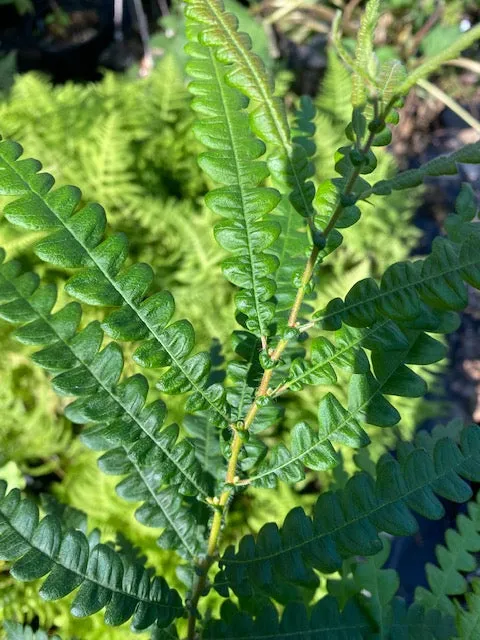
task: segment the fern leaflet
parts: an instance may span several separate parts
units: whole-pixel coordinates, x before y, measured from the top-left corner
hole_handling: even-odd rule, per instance
[[[33,273],[21,273],[19,262],[13,261],[0,265],[0,317],[19,326],[15,333],[16,339],[25,344],[45,347],[32,356],[35,362],[55,375],[52,382],[55,391],[61,395],[80,397],[66,408],[66,415],[78,423],[95,423],[83,432],[82,439],[90,448],[107,451],[99,460],[99,466],[106,473],[127,476],[117,487],[117,492],[128,500],[145,502],[136,512],[137,519],[145,525],[169,529],[160,537],[161,545],[177,549],[184,555],[191,558],[198,550],[198,540],[195,522],[189,510],[184,507],[178,494],[207,497],[208,485],[190,443],[186,439],[177,443],[178,429],[175,425],[163,426],[166,414],[165,404],[160,401],[145,405],[149,385],[143,376],[135,375],[118,384],[123,366],[123,358],[120,348],[113,341],[100,351],[104,333],[97,322],[91,323],[78,332],[82,310],[74,301],[52,315],[51,311],[56,301],[56,289],[50,285],[39,287],[38,277]],[[167,483],[173,483],[170,487],[159,489]]]
[[[18,489],[6,494],[6,484],[2,481],[0,485],[0,531],[2,539],[1,558],[14,562],[11,572],[16,579],[24,581],[34,580],[47,576],[41,588],[41,594],[44,599],[53,600],[63,598],[80,586],[71,607],[73,614],[79,617],[88,616],[106,606],[105,619],[108,624],[119,625],[133,616],[133,627],[139,630],[146,629],[155,622],[158,626],[167,626],[183,612],[180,597],[175,590],[170,589],[163,578],[152,578],[150,572],[137,563],[133,563],[110,546],[96,542],[95,536],[90,540],[78,530],[69,530],[63,533],[60,522],[53,516],[49,515],[40,520],[37,507],[30,499],[21,499]]]
[[[248,117],[244,111],[246,101],[240,93],[225,83],[225,67],[216,61],[210,50],[196,42],[190,41],[188,51],[192,59],[187,68],[194,81],[188,86],[195,97],[192,104],[193,109],[204,117],[195,124],[195,132],[199,140],[211,150],[200,154],[199,162],[206,173],[217,182],[227,186],[210,191],[206,199],[207,205],[217,214],[224,216],[226,220],[216,224],[214,229],[215,237],[221,246],[235,255],[223,262],[223,271],[228,280],[242,289],[236,296],[237,309],[242,316],[246,316],[246,326],[258,335],[265,336],[270,334],[269,326],[274,314],[273,296],[275,292],[274,274],[278,265],[276,257],[265,252],[281,231],[275,222],[268,222],[262,218],[275,207],[281,197],[276,191],[258,185],[268,174],[265,163],[256,159],[264,153],[264,145],[249,133]],[[191,40],[193,29],[189,28]]]
[[[204,352],[191,356],[195,341],[194,329],[186,319],[169,324],[174,311],[174,300],[168,292],[162,292],[144,299],[152,281],[152,269],[144,264],[135,264],[120,270],[127,256],[127,240],[121,233],[103,239],[106,222],[103,209],[98,205],[89,205],[76,212],[81,196],[80,191],[73,187],[63,187],[51,192],[54,180],[48,173],[38,173],[42,165],[33,160],[18,160],[22,152],[20,145],[4,140],[0,145],[1,194],[23,196],[5,206],[5,216],[11,222],[23,228],[41,230],[53,229],[53,233],[36,244],[36,253],[42,259],[58,266],[83,269],[67,282],[66,289],[69,294],[88,304],[121,307],[108,314],[102,326],[111,338],[129,341],[144,341],[134,352],[134,360],[142,366],[157,368],[169,367],[157,384],[161,391],[171,394],[192,392],[186,404],[186,411],[208,410],[213,420],[222,425],[229,422],[222,386],[218,384],[208,386],[209,356]]]
[[[461,477],[476,481],[480,473],[478,458],[480,451],[480,428],[472,425],[462,432],[461,449],[446,437],[437,443],[432,455],[412,445],[399,462],[387,453],[377,463],[375,482],[367,473],[354,474],[342,491],[322,493],[315,506],[313,518],[308,517],[300,507],[289,512],[281,529],[271,522],[263,526],[255,542],[253,536],[246,536],[240,541],[237,553],[233,547],[228,547],[221,560],[222,571],[217,575],[218,592],[226,596],[228,592],[227,585],[239,595],[251,596],[256,585],[265,590],[282,581],[302,584],[312,579],[312,567],[326,573],[337,571],[343,559],[355,555],[371,555],[378,552],[382,546],[377,533],[383,531],[396,535],[411,535],[418,529],[412,510],[429,519],[439,519],[445,511],[435,494],[456,502],[465,502],[471,495],[471,489]]]
[[[460,595],[468,591],[468,583],[466,578],[461,574],[475,571],[477,563],[474,553],[480,552],[480,493],[476,500],[468,503],[468,515],[460,514],[457,518],[456,529],[447,529],[445,536],[445,545],[439,545],[436,550],[436,555],[440,567],[430,563],[426,564],[426,572],[429,588],[418,587],[415,592],[415,601],[425,607],[439,609],[451,615],[455,615],[455,607],[449,596]]]

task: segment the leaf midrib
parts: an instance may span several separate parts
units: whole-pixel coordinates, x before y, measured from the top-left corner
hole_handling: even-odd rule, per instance
[[[233,135],[233,127],[228,105],[228,96],[225,96],[224,78],[221,77],[219,68],[220,64],[216,59],[212,51],[208,49],[220,94],[222,99],[221,103],[223,110],[225,121],[227,126],[230,145],[235,164],[236,181],[239,191],[246,233],[245,232],[249,260],[252,276],[251,280],[257,318],[261,335],[266,336],[267,330],[262,319],[260,311],[261,305],[258,294],[258,283],[255,269],[254,268],[254,252],[253,252],[250,239],[251,229],[249,218],[246,214],[245,192],[244,188],[243,181],[240,175],[239,159],[236,146]],[[226,185],[228,187],[233,185]]]
[[[280,386],[288,385],[288,387],[312,373],[322,368],[327,364],[333,363],[338,357],[347,353],[362,343],[364,339],[370,335],[374,334],[379,327],[383,327],[390,321],[386,319],[370,328],[369,331],[364,334],[359,338],[350,343],[342,349],[336,352],[331,356],[314,365],[309,369],[300,375],[294,378],[288,379]],[[311,386],[317,386],[316,384]]]
[[[158,499],[156,491],[152,489],[149,483],[145,477],[141,468],[129,457],[127,447],[123,447],[126,453],[133,465],[135,469],[157,505],[167,520],[171,528],[175,533],[188,553],[191,559],[195,558],[196,554],[194,549],[191,549],[189,544],[183,537],[181,532],[176,528],[175,522]],[[176,513],[172,516],[175,517]]]
[[[345,311],[349,311],[362,306],[371,302],[375,302],[384,297],[393,295],[406,289],[415,288],[428,282],[454,273],[463,269],[480,264],[480,255],[476,260],[468,261],[464,263],[460,263],[460,258],[458,255],[458,265],[454,268],[449,269],[427,276],[423,278],[421,274],[416,281],[394,287],[385,291],[379,290],[378,295],[365,298],[358,302],[354,302],[343,306],[341,310],[332,312],[312,319],[313,324],[319,323],[327,319],[340,315]]]

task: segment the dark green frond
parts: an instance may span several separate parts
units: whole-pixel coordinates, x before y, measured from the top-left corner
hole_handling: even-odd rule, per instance
[[[354,555],[373,555],[382,548],[377,532],[384,531],[393,535],[412,535],[417,529],[417,523],[411,511],[433,520],[441,518],[445,510],[435,494],[456,502],[466,502],[471,496],[471,488],[462,478],[477,481],[480,476],[480,427],[472,426],[464,430],[460,448],[452,441],[445,438],[436,443],[433,456],[412,444],[399,462],[387,453],[377,463],[375,480],[366,473],[355,474],[341,491],[323,493],[317,501],[312,519],[300,508],[292,509],[280,530],[275,523],[268,523],[260,531],[256,540],[251,535],[241,539],[237,552],[230,546],[225,552],[220,562],[222,570],[216,581],[227,585],[240,595],[252,595],[254,584],[266,589],[283,581],[301,583],[310,578],[311,567],[326,573],[336,571],[344,558]],[[224,586],[218,589],[224,596],[227,590]]]
[[[287,605],[280,619],[277,612],[273,606],[265,609],[253,620],[248,614],[238,610],[230,601],[226,601],[221,607],[221,620],[213,620],[207,623],[203,638],[207,640],[313,640],[324,638],[330,640],[361,640],[371,629],[367,619],[352,601],[340,612],[335,599],[328,596],[320,600],[309,611],[302,603],[291,603]]]
[[[417,169],[411,169],[400,173],[391,179],[379,181],[372,186],[369,192],[381,195],[386,195],[390,194],[392,190],[400,190],[412,188],[420,185],[428,177],[433,177],[455,175],[458,173],[458,164],[480,164],[480,142],[476,142],[465,146],[454,152],[434,158]],[[361,198],[368,197],[369,193],[361,194]]]
[[[112,625],[120,625],[133,616],[133,627],[139,630],[145,629],[155,623],[159,626],[167,626],[184,612],[178,592],[169,588],[164,579],[151,576],[151,572],[141,565],[130,561],[110,545],[97,543],[94,538],[90,540],[79,530],[69,530],[64,534],[59,520],[50,514],[39,520],[38,507],[30,500],[21,498],[20,493],[15,489],[6,495],[6,483],[0,482],[0,558],[14,562],[11,571],[12,577],[22,581],[31,581],[47,576],[40,589],[41,596],[47,600],[61,599],[79,587],[71,607],[72,614],[78,617],[88,616],[105,607],[105,621]]]
[[[371,278],[359,281],[349,292],[343,301],[338,298],[331,301],[325,309],[316,313],[317,322],[326,330],[338,329],[342,323],[355,327],[370,327],[377,319],[390,318],[402,327],[442,333],[453,320],[451,312],[462,310],[467,304],[467,283],[479,288],[480,257],[474,247],[477,241],[475,225],[470,224],[468,231],[460,245],[448,239],[439,237],[434,241],[431,254],[423,261],[407,261],[395,264],[388,268],[381,280],[380,286]]]

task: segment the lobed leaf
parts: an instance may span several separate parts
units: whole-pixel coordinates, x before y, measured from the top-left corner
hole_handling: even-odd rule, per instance
[[[155,623],[160,627],[167,626],[183,613],[181,599],[175,590],[170,589],[163,578],[156,577],[152,579],[151,572],[106,544],[96,543],[91,548],[85,533],[72,529],[62,532],[60,521],[52,514],[39,519],[38,509],[30,499],[22,499],[18,490],[14,489],[6,494],[6,482],[0,481],[0,559],[14,562],[10,574],[19,581],[31,581],[47,576],[40,589],[40,594],[44,600],[58,600],[78,589],[71,607],[72,614],[78,617],[89,616],[105,607],[105,622],[116,627],[133,617],[132,626],[138,630],[143,630]]]
[[[148,526],[166,528],[159,541],[161,547],[176,548],[184,557],[194,557],[201,542],[192,512],[182,503],[182,495],[208,496],[209,487],[191,444],[186,440],[178,441],[178,426],[163,427],[167,409],[161,400],[146,405],[148,382],[143,376],[135,375],[119,382],[123,367],[123,355],[118,345],[112,341],[102,350],[103,333],[99,324],[94,321],[79,331],[81,308],[75,301],[52,314],[56,298],[55,288],[50,285],[41,286],[35,273],[23,273],[17,260],[2,264],[5,254],[0,249],[0,319],[19,325],[13,336],[22,343],[44,347],[31,356],[37,364],[55,374],[52,383],[56,393],[79,398],[66,407],[66,415],[79,424],[94,423],[82,432],[82,440],[91,448],[106,452],[99,460],[99,466],[106,473],[125,477],[117,487],[117,492],[127,500],[144,503],[135,511],[137,519]]]
[[[191,105],[201,118],[194,127],[197,138],[210,150],[200,154],[199,163],[204,170],[215,182],[226,185],[208,192],[206,202],[213,212],[226,218],[215,225],[214,232],[216,239],[222,247],[234,255],[223,262],[223,271],[228,280],[242,290],[235,297],[239,318],[246,317],[242,324],[257,335],[266,336],[270,334],[269,326],[274,316],[275,273],[278,263],[274,255],[266,251],[276,239],[280,230],[276,222],[264,220],[264,216],[274,209],[280,198],[279,194],[273,189],[260,186],[268,171],[264,162],[257,160],[264,152],[264,145],[250,133],[245,99],[237,90],[227,85],[225,81],[226,66],[217,61],[210,50],[194,39],[194,30],[190,28],[190,42],[188,46],[191,61],[187,68],[194,81],[189,84],[190,91],[196,96]]]
[[[190,0],[185,11],[187,18],[201,26],[201,42],[212,48],[218,61],[229,66],[225,77],[228,84],[242,92],[250,102],[249,116],[251,130],[266,144],[268,168],[274,185],[282,194],[289,194],[282,198],[277,219],[282,228],[283,233],[272,247],[272,251],[276,254],[280,265],[276,279],[279,298],[279,309],[281,317],[286,300],[294,300],[296,288],[291,275],[293,251],[297,268],[301,268],[298,254],[308,248],[309,243],[306,234],[297,234],[294,229],[301,226],[295,219],[294,211],[307,218],[315,215],[313,200],[315,189],[311,180],[314,170],[310,157],[312,151],[311,132],[311,114],[306,103],[301,108],[297,122],[299,126],[292,136],[288,124],[283,100],[273,94],[273,81],[263,62],[251,49],[251,40],[248,34],[238,31],[238,21],[234,15],[225,11],[221,0]],[[286,236],[284,223],[289,228]]]
[[[467,514],[459,514],[456,521],[456,528],[447,530],[445,534],[445,545],[437,545],[436,552],[438,566],[431,563],[426,563],[426,573],[428,588],[417,587],[415,591],[415,601],[425,608],[434,608],[455,616],[455,607],[452,596],[465,594],[469,589],[469,583],[465,575],[475,571],[477,566],[476,554],[480,551],[480,493],[476,500],[468,503],[467,508]]]
[[[389,454],[382,456],[376,465],[376,480],[364,472],[353,475],[343,490],[323,493],[317,501],[311,518],[299,507],[290,511],[280,529],[273,523],[264,524],[256,539],[249,534],[240,541],[237,551],[230,545],[220,560],[221,571],[216,578],[217,591],[226,597],[229,587],[239,596],[252,596],[256,588],[271,590],[274,585],[289,582],[301,584],[311,580],[311,568],[328,574],[339,569],[343,559],[356,555],[373,555],[381,549],[379,530],[395,535],[413,535],[417,529],[417,523],[412,511],[434,521],[442,517],[444,509],[436,495],[457,502],[469,500],[472,492],[465,479],[477,482],[479,477],[480,427],[471,426],[463,430],[460,449],[451,439],[443,438],[437,442],[432,454],[412,444],[407,447],[398,461]]]

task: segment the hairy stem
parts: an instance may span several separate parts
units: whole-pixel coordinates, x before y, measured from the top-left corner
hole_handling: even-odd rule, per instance
[[[231,447],[231,452],[225,482],[225,488],[214,506],[215,510],[210,531],[206,556],[199,568],[200,574],[191,599],[188,623],[188,640],[195,640],[196,616],[196,611],[198,603],[207,583],[207,574],[215,559],[218,542],[220,535],[223,516],[223,512],[227,504],[235,478],[239,455],[243,444],[241,432],[238,428],[232,427],[234,431],[234,436]],[[293,327],[297,324],[298,314],[306,292],[307,287],[311,279],[319,251],[319,247],[313,247],[303,274],[301,282],[288,321],[288,326]],[[264,371],[261,381],[256,393],[256,398],[267,395],[270,381],[273,373],[273,368]],[[260,406],[255,401],[250,408],[245,419],[242,431],[248,431],[254,420]],[[287,339],[281,339],[271,356],[272,362],[278,362],[288,343]]]

